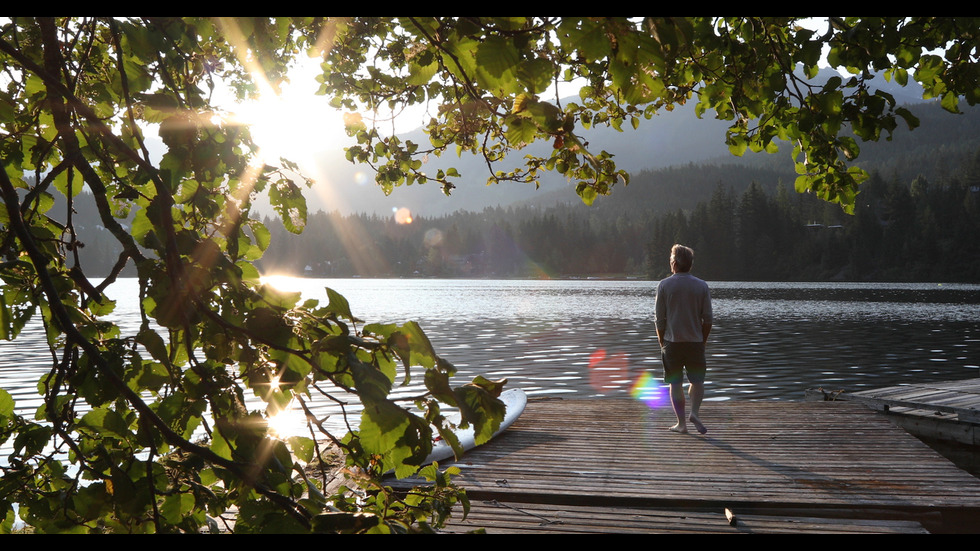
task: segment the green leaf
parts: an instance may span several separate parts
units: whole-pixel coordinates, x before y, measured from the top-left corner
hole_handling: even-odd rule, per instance
[[[29,456],[39,453],[47,444],[52,433],[50,428],[33,424],[31,424],[19,430],[14,439],[14,449],[16,454],[22,453]]]
[[[748,142],[746,138],[743,134],[730,134],[728,138],[728,148],[731,153],[736,156],[743,156],[748,147]]]
[[[103,406],[94,409],[82,417],[81,422],[82,424],[91,428],[100,434],[116,438],[122,440],[129,440],[133,435],[129,428],[129,424],[115,411]]]
[[[240,506],[235,528],[235,533],[273,534],[299,534],[309,532],[306,528],[298,522],[295,518],[273,503],[266,500],[255,500],[244,501]]]
[[[357,322],[361,321],[352,314],[347,299],[342,295],[329,287],[325,289],[329,301],[325,312],[335,314],[345,319]]]
[[[478,45],[476,52],[476,63],[490,75],[503,82],[513,78],[513,73],[520,60],[518,53],[511,42],[501,37],[489,37]]]
[[[410,365],[419,365],[429,369],[436,366],[436,355],[432,345],[427,336],[417,322],[411,321],[399,327],[397,332],[391,335],[388,342],[406,362],[406,367]]]
[[[456,400],[464,421],[473,425],[476,445],[487,442],[499,428],[505,412],[504,404],[497,397],[499,393],[499,388],[490,390],[478,384],[468,384],[454,389]]]
[[[905,121],[909,129],[912,130],[918,127],[920,123],[919,119],[906,108],[902,107],[896,108],[896,114],[902,117]]]
[[[0,388],[0,424],[13,417],[15,402],[10,394],[4,389]]]
[[[309,463],[312,461],[316,448],[316,443],[312,438],[295,436],[289,438],[288,441],[293,452],[299,460],[305,463]]]
[[[172,494],[164,498],[163,503],[160,508],[161,515],[169,522],[175,525],[180,523],[183,518],[194,509],[195,503],[194,496],[190,494],[181,493],[177,494]]]
[[[577,186],[576,191],[582,200],[584,204],[591,206],[598,195],[597,191],[591,186],[589,186],[587,182],[580,182]]]
[[[0,339],[7,340],[11,340],[14,335],[12,327],[12,317],[9,309],[7,305],[5,296],[0,292]]]
[[[505,118],[505,131],[504,136],[508,143],[516,147],[531,143],[536,139],[538,131],[538,126],[525,117],[513,115],[510,115]]]
[[[426,387],[433,395],[437,399],[451,406],[456,406],[456,397],[449,382],[449,378],[451,374],[441,370],[427,370],[424,375],[424,379]]]
[[[611,44],[605,29],[601,25],[589,20],[583,20],[577,21],[570,19],[563,21],[559,27],[559,37],[568,50],[577,50],[586,60],[599,60],[611,54]]]
[[[17,520],[17,515],[12,506],[5,502],[0,502],[0,514],[4,515],[2,522],[0,522],[0,534],[12,534]]]
[[[954,92],[948,92],[943,94],[941,100],[941,106],[947,111],[951,113],[959,113],[958,104],[959,106],[959,98]]]
[[[538,58],[535,59],[522,60],[517,68],[517,78],[530,93],[537,94],[543,93],[552,85],[552,76],[554,72],[554,66],[549,60]]]
[[[300,234],[305,227],[307,219],[307,206],[306,201],[301,191],[292,180],[283,178],[269,188],[269,196],[271,204],[278,214],[285,228],[292,233]]]
[[[137,334],[136,341],[144,346],[144,347],[151,355],[155,359],[163,363],[169,363],[169,353],[163,340],[157,332],[149,329],[143,329]]]
[[[358,433],[362,445],[366,452],[382,456],[384,469],[394,469],[398,477],[408,476],[416,471],[418,465],[431,451],[431,429],[425,421],[413,415],[406,410],[387,400],[366,400]]]
[[[915,73],[915,78],[928,90],[932,89],[934,83],[938,80],[943,68],[943,63],[941,57],[934,55],[927,55],[921,57]]]
[[[355,384],[356,389],[363,400],[383,401],[391,391],[393,380],[388,374],[372,365],[363,362],[355,358],[349,358],[348,362]]]
[[[417,63],[415,58],[409,65],[409,76],[407,79],[408,84],[418,86],[427,84],[436,74],[439,68],[438,62],[430,55],[423,60],[429,62],[424,64]]]
[[[211,452],[224,459],[228,460],[232,460],[232,452],[229,444],[220,430],[216,430],[211,433],[212,439],[209,447]]]

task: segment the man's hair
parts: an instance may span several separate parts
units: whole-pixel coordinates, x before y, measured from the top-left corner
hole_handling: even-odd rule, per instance
[[[687,272],[691,270],[693,263],[694,251],[690,248],[676,243],[671,250],[671,255],[675,263],[676,270],[680,272]]]

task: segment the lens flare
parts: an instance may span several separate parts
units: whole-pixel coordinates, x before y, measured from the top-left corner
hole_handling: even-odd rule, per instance
[[[668,401],[668,393],[666,388],[648,372],[644,372],[635,382],[631,389],[630,393],[633,398],[642,402],[651,408],[657,408],[665,405]]]
[[[409,209],[403,207],[401,208],[393,208],[394,216],[396,224],[411,224],[413,220],[412,215]]]
[[[431,228],[425,232],[423,239],[424,246],[428,248],[441,247],[444,241],[444,236],[443,232],[435,228]]]
[[[589,364],[589,372],[590,384],[595,391],[607,393],[622,389],[629,384],[629,360],[627,355],[623,353],[608,354],[605,349],[599,349],[591,354]]]

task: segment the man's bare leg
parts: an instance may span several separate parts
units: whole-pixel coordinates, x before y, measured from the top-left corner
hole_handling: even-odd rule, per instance
[[[675,383],[670,383],[670,397],[673,410],[677,419],[677,424],[668,429],[675,432],[687,433],[685,415],[685,408],[686,406],[683,387],[683,383],[679,381]]]
[[[691,399],[692,406],[691,411],[690,420],[701,434],[705,434],[707,430],[701,422],[699,417],[700,409],[704,394],[704,382],[696,383],[690,383],[688,392]],[[680,414],[683,415],[683,409]]]

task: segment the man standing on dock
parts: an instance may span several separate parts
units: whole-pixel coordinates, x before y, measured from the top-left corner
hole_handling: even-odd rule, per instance
[[[671,248],[670,264],[672,275],[658,284],[655,302],[655,316],[657,336],[661,348],[664,371],[664,382],[669,384],[671,403],[678,422],[669,430],[686,434],[685,401],[683,386],[683,373],[686,368],[689,384],[689,393],[692,403],[690,420],[701,435],[708,432],[698,416],[703,397],[706,363],[705,347],[712,325],[712,310],[710,292],[706,282],[690,274],[694,253],[691,248],[677,244]]]

